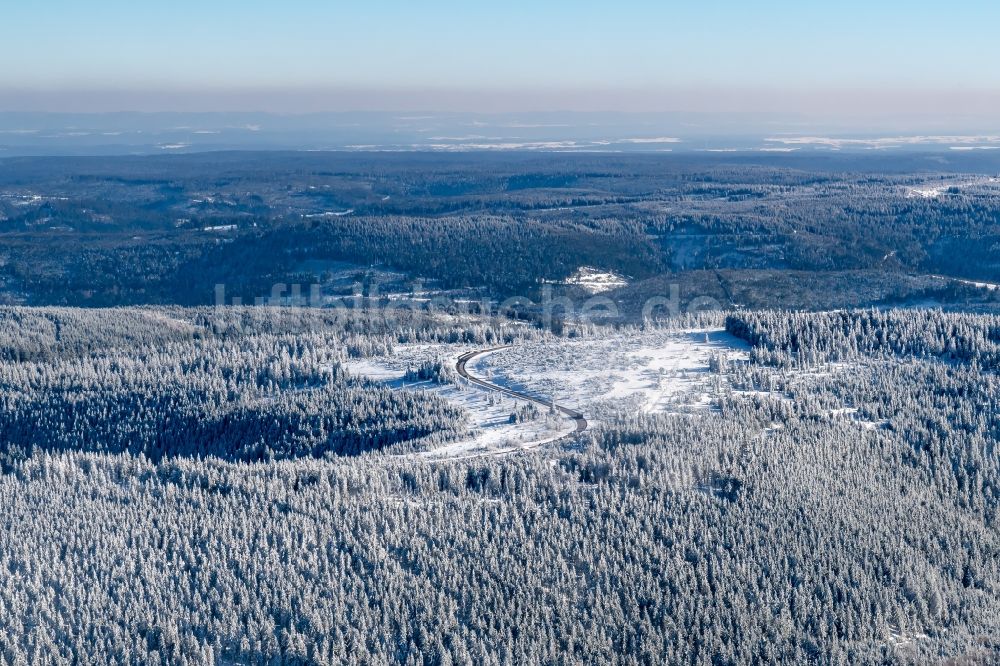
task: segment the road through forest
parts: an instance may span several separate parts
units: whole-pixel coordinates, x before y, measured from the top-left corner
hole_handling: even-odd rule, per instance
[[[517,391],[499,386],[480,379],[470,374],[466,368],[467,362],[478,356],[509,347],[507,345],[487,349],[470,351],[460,356],[456,363],[456,370],[458,374],[473,384],[517,398],[535,403],[546,408],[550,408],[550,403],[542,399]],[[561,405],[554,405],[555,409],[574,420],[576,424],[575,433],[582,433],[588,426],[587,421],[581,412]]]

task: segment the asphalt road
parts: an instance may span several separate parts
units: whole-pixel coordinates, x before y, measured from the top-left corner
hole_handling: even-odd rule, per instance
[[[551,405],[542,399],[517,391],[492,384],[469,374],[466,368],[466,363],[477,356],[509,347],[508,345],[491,348],[471,351],[464,354],[459,357],[456,364],[456,370],[458,374],[473,384],[523,400],[535,403],[547,409]],[[581,412],[561,405],[554,405],[555,409],[573,419],[576,424],[575,433],[581,433],[587,429],[588,423]]]

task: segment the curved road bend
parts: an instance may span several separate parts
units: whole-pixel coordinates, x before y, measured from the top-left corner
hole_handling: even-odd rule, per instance
[[[466,368],[467,362],[478,356],[510,347],[510,344],[491,348],[467,352],[459,357],[456,364],[456,370],[458,374],[473,384],[517,398],[535,403],[547,408],[549,407],[549,403],[543,400],[524,393],[492,384],[469,374]],[[576,424],[575,434],[585,431],[588,426],[588,422],[581,412],[561,405],[554,405],[555,409],[573,419]]]

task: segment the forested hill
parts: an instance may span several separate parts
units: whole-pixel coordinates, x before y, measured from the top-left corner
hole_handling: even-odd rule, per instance
[[[309,310],[281,311],[272,308],[188,309],[126,309],[0,308],[0,462],[5,470],[38,452],[79,451],[128,454],[155,459],[185,457],[250,462],[279,459],[326,458],[386,450],[416,451],[466,434],[465,417],[461,410],[433,395],[403,391],[349,376],[342,366],[346,358],[390,351],[395,343],[440,340],[488,346],[512,341],[512,335],[533,335],[531,328],[513,332],[483,323],[444,323],[412,315],[392,323],[360,313]]]
[[[685,413],[609,413],[604,422],[571,441],[516,455],[452,461],[417,456],[339,456],[329,443],[298,429],[299,406],[323,415],[307,424],[329,428],[330,413],[378,403],[381,417],[410,428],[411,404],[427,419],[448,416],[446,408],[428,397],[413,403],[344,380],[322,368],[337,357],[337,342],[365,329],[372,345],[391,343],[377,322],[336,323],[336,313],[309,313],[310,321],[284,321],[247,309],[222,322],[208,311],[134,309],[96,313],[63,309],[3,311],[0,424],[19,419],[25,408],[43,415],[31,456],[7,458],[0,482],[0,659],[10,663],[752,664],[996,664],[1000,654],[1000,381],[993,365],[997,318],[922,310],[791,314],[785,312],[733,313],[727,327],[754,343],[745,360],[715,360],[711,374],[720,380],[708,403]],[[206,420],[191,429],[210,436],[221,405],[214,399],[231,388],[245,393],[262,427],[274,419],[306,449],[275,450],[275,461],[146,455],[147,450],[122,447],[159,419],[195,412]],[[450,330],[412,322],[407,339],[488,341],[500,332],[489,325]],[[83,345],[94,330],[110,345],[105,353]],[[131,409],[128,392],[141,392],[149,407]],[[159,349],[176,355],[178,368],[158,362]],[[55,328],[56,342],[44,351],[36,343]],[[94,448],[91,427],[115,447]],[[309,452],[322,441],[328,443],[322,460]],[[156,386],[139,366],[164,375]],[[32,331],[20,348],[11,333]]]
[[[414,278],[433,279],[444,288],[483,287],[493,296],[534,296],[541,281],[561,282],[582,266],[611,271],[636,281],[703,270],[735,271],[737,287],[763,270],[794,270],[814,275],[863,270],[881,275],[938,274],[1000,283],[1000,182],[1000,160],[987,155],[710,155],[584,155],[544,154],[480,155],[325,153],[224,153],[139,157],[65,158],[11,158],[0,161],[0,298],[17,303],[99,305],[146,303],[209,304],[217,283],[246,301],[269,294],[274,284],[324,284],[323,262],[337,261],[402,270]]]

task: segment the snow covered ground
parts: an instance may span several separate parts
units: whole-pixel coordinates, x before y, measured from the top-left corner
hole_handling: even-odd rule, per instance
[[[940,197],[944,190],[944,188],[938,187],[937,188],[915,189],[911,189],[908,195],[908,198],[917,197],[928,199],[934,199]]]
[[[303,217],[307,219],[333,217],[342,217],[347,216],[353,213],[354,209],[353,208],[340,211],[325,211],[320,213],[308,214],[304,214]]]
[[[725,377],[710,372],[710,359],[721,354],[730,362],[747,359],[747,345],[719,329],[677,332],[654,330],[639,334],[613,332],[593,338],[527,342],[476,357],[465,366],[472,375],[497,385],[583,411],[592,426],[616,412],[627,411],[664,412],[706,408],[725,382]],[[399,390],[430,391],[464,409],[468,413],[470,437],[420,455],[432,457],[459,458],[494,454],[534,447],[560,438],[574,431],[575,421],[562,415],[543,414],[538,420],[511,424],[509,415],[523,402],[467,383],[439,385],[428,382],[403,382],[406,370],[425,361],[443,360],[452,366],[468,345],[422,344],[399,346],[393,356],[349,361],[348,372],[385,383]]]
[[[723,354],[729,362],[747,359],[747,346],[741,341],[719,330],[674,332],[653,330],[639,334],[614,332],[595,338],[527,342],[476,357],[467,363],[469,373],[484,380],[540,399],[582,410],[592,426],[613,412],[628,411],[663,412],[706,408],[725,382],[725,378],[709,371],[710,358]],[[429,382],[403,382],[405,371],[425,361],[442,360],[452,366],[460,354],[470,350],[466,345],[423,344],[399,346],[393,356],[349,361],[347,367],[350,373],[385,383],[398,390],[431,391],[467,411],[470,437],[420,455],[453,458],[494,454],[537,446],[563,437],[574,430],[575,421],[561,414],[549,415],[544,408],[538,420],[512,424],[509,415],[524,402],[459,380],[456,384],[439,385]]]
[[[572,276],[566,280],[566,284],[573,284],[581,287],[589,293],[596,294],[612,290],[620,287],[627,286],[628,280],[623,276],[612,271],[603,271],[599,269],[585,266],[581,266]]]
[[[652,413],[698,413],[710,409],[716,397],[726,393],[740,394],[759,393],[738,390],[731,385],[732,370],[749,359],[749,345],[719,328],[677,331],[655,329],[644,331],[608,331],[584,338],[561,338],[521,343],[474,357],[465,366],[470,374],[489,383],[582,412],[592,429],[623,414]],[[349,361],[349,372],[383,382],[398,390],[430,391],[464,409],[468,416],[469,438],[417,455],[452,459],[497,454],[532,448],[561,438],[574,431],[575,421],[560,414],[551,415],[543,408],[538,420],[512,424],[509,415],[524,402],[471,384],[459,378],[456,384],[439,385],[429,382],[403,382],[407,367],[417,367],[424,361],[442,360],[452,367],[460,355],[473,349],[466,345],[424,344],[398,346],[393,356]],[[800,376],[818,379],[847,368],[836,364],[792,372]],[[854,409],[847,407],[828,411],[827,418],[858,420]],[[790,399],[785,393],[768,393],[778,399]],[[880,424],[860,422],[860,427],[875,428]]]
[[[726,377],[710,371],[710,361],[714,355],[729,362],[747,361],[749,348],[746,343],[721,330],[698,330],[682,331],[653,330],[644,332],[610,332],[602,337],[525,343],[474,359],[467,367],[469,371],[490,382],[581,410],[592,425],[612,412],[628,411],[656,413],[706,408],[711,402],[712,397],[726,385]]]
[[[471,349],[467,345],[421,344],[398,347],[394,356],[371,359],[354,359],[348,362],[347,368],[352,374],[383,382],[398,390],[425,391],[434,393],[465,410],[468,415],[469,438],[448,444],[419,455],[431,458],[445,458],[454,459],[484,455],[495,455],[538,446],[565,436],[574,430],[576,422],[562,414],[550,415],[541,408],[541,415],[535,420],[511,424],[510,414],[527,402],[473,385],[458,377],[456,384],[437,384],[429,381],[404,382],[406,368],[419,366],[421,362],[443,360],[453,368],[458,357]],[[477,375],[470,367],[471,374]]]
[[[951,191],[957,191],[985,195],[995,195],[997,190],[994,178],[979,176],[971,176],[951,179],[945,181],[937,180],[931,183],[926,183],[920,186],[907,188],[906,198],[921,198],[931,200],[938,199]],[[969,147],[970,151],[975,147]],[[1000,146],[992,146],[998,148]]]
[[[930,275],[930,277],[944,281],[950,281],[990,291],[994,291],[1000,289],[1000,284],[970,280],[940,275]]]

